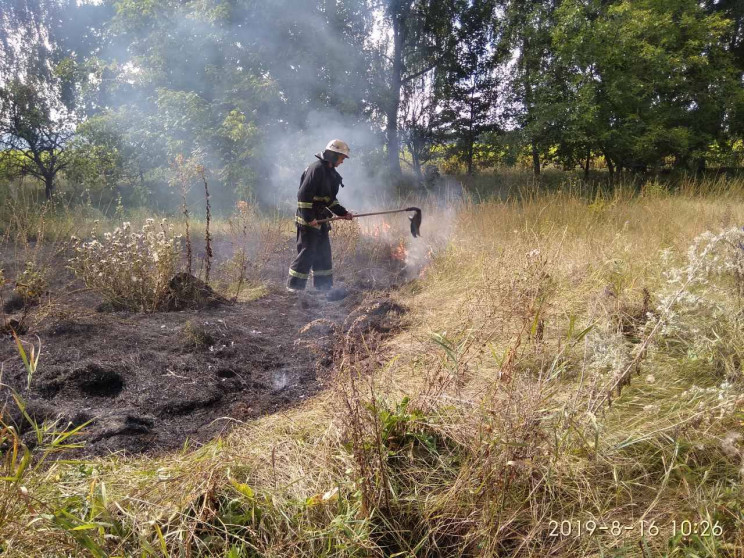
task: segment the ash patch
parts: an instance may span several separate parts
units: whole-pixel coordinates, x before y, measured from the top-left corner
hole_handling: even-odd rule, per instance
[[[181,416],[190,414],[196,410],[212,407],[222,399],[222,393],[216,389],[213,388],[208,390],[206,394],[200,394],[194,397],[189,398],[177,397],[168,401],[157,408],[156,413],[159,417]]]
[[[49,335],[55,337],[59,336],[87,334],[93,332],[95,328],[95,324],[71,320],[72,319],[65,319],[51,327],[48,331]]]
[[[22,311],[28,306],[33,305],[33,301],[28,301],[16,293],[12,293],[8,300],[4,304],[2,308],[4,313],[9,314]]]
[[[333,238],[336,288],[327,294],[310,290],[300,295],[285,292],[287,265],[296,250],[294,240],[288,239],[274,251],[255,277],[269,288],[268,294],[253,302],[233,303],[216,294],[206,284],[184,273],[173,278],[169,311],[144,314],[111,307],[96,313],[103,299],[87,289],[66,271],[66,259],[61,254],[51,261],[50,293],[39,306],[30,307],[22,320],[31,330],[17,333],[26,341],[42,340],[42,355],[28,391],[26,387],[26,374],[11,336],[0,337],[0,361],[3,365],[3,382],[23,396],[33,422],[45,422],[56,430],[85,425],[72,441],[86,444],[77,454],[152,453],[182,448],[186,440],[197,445],[223,433],[237,420],[247,421],[303,403],[323,389],[338,358],[365,333],[364,346],[370,348],[370,337],[381,338],[404,326],[405,310],[384,294],[406,281],[405,264],[391,256],[390,247],[364,237],[345,252],[341,238]],[[24,429],[26,442],[33,444],[35,433],[13,401],[9,389],[0,387],[0,411]],[[61,303],[52,315],[44,313],[46,300]],[[223,241],[228,259],[233,244]]]
[[[78,453],[101,454],[116,450],[128,453],[155,452],[183,447],[184,441],[205,442],[224,432],[234,421],[225,419],[249,420],[302,403],[323,389],[346,332],[391,332],[400,327],[405,310],[387,297],[373,296],[353,287],[340,287],[340,297],[309,291],[299,296],[277,288],[259,300],[247,303],[208,305],[204,308],[147,314],[91,312],[96,302],[84,298],[86,305],[76,309],[79,320],[58,321],[35,333],[42,339],[43,353],[30,390],[26,391],[26,374],[11,342],[0,344],[0,362],[4,362],[5,381],[28,401],[27,413],[36,422],[54,423],[57,430],[86,424],[74,441],[86,443]],[[1,390],[0,403],[31,439],[33,431],[21,412],[11,413],[14,406],[9,390]]]
[[[110,368],[93,363],[88,365],[83,369],[77,371],[71,376],[75,379],[77,387],[84,396],[111,398],[117,397],[121,393],[124,388],[124,379],[122,375]]]
[[[22,320],[10,318],[0,325],[0,335],[6,335],[10,336],[14,332],[18,335],[22,335],[28,332],[28,327],[24,324]]]
[[[140,415],[136,409],[117,411],[110,414],[99,417],[92,426],[89,439],[89,443],[95,443],[102,440],[119,436],[137,436],[146,435],[151,433],[156,423],[155,418],[144,415]]]

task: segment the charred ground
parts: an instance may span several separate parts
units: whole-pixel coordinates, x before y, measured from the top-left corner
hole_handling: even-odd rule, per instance
[[[356,254],[354,269],[367,270],[363,273],[340,272],[336,288],[329,295],[311,290],[298,295],[284,290],[282,269],[292,252],[277,254],[267,268],[264,295],[252,302],[231,302],[221,298],[197,308],[151,313],[116,312],[66,277],[60,260],[60,273],[45,299],[54,300],[54,289],[74,294],[66,296],[63,314],[33,320],[45,312],[45,301],[28,310],[17,304],[8,307],[7,321],[23,318],[33,324],[22,338],[42,344],[41,362],[28,390],[26,373],[11,337],[6,334],[0,346],[0,357],[4,370],[3,382],[24,397],[27,415],[36,422],[57,421],[57,428],[69,428],[87,423],[76,440],[86,442],[81,452],[102,455],[111,451],[154,452],[181,447],[186,443],[202,443],[218,435],[237,423],[296,405],[317,393],[329,382],[340,339],[371,330],[383,335],[399,328],[405,309],[391,301],[390,291],[405,278],[403,263],[390,257],[372,262],[362,254]],[[28,443],[34,445],[33,427],[14,404],[7,389],[3,394],[4,413],[19,427]]]

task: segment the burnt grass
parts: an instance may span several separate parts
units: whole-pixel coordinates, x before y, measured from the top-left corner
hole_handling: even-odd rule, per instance
[[[0,397],[3,420],[17,426],[29,447],[36,443],[32,426],[12,400],[10,387],[25,399],[27,415],[37,423],[56,421],[56,430],[87,424],[73,440],[85,444],[72,454],[98,455],[116,451],[128,453],[155,453],[209,441],[241,422],[284,410],[310,399],[329,384],[338,347],[344,337],[374,331],[378,339],[399,329],[405,309],[392,302],[389,292],[404,280],[403,264],[395,260],[374,263],[374,281],[369,280],[370,273],[356,273],[354,267],[370,270],[370,262],[359,256],[350,269],[342,270],[335,289],[329,295],[309,289],[301,295],[284,290],[284,272],[292,256],[289,250],[267,269],[268,294],[246,304],[220,300],[218,304],[147,314],[107,310],[97,297],[88,291],[66,298],[64,318],[38,320],[22,338],[26,341],[41,342],[42,350],[38,368],[28,390],[26,373],[12,338],[6,332],[0,339],[0,361],[4,369]],[[59,282],[52,285],[46,299],[53,300]],[[44,301],[30,312],[44,308]]]

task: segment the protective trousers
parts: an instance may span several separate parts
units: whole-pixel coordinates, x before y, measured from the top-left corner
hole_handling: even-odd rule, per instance
[[[290,266],[288,284],[289,288],[301,290],[305,288],[311,269],[313,276],[313,282],[316,289],[321,290],[331,289],[333,285],[332,268],[332,254],[328,230],[324,226],[321,230],[305,226],[297,226],[297,243],[298,255]]]

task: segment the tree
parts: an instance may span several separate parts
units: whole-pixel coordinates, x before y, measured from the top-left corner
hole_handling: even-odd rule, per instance
[[[68,143],[73,134],[73,129],[70,124],[71,120],[61,107],[52,107],[44,96],[33,86],[16,80],[0,89],[0,144],[3,148],[0,155],[9,165],[13,165],[21,174],[29,174],[43,181],[47,200],[51,199],[57,174],[69,165],[67,154]]]
[[[495,50],[497,17],[495,0],[474,0],[459,14],[456,32],[456,46],[453,54],[439,72],[438,89],[442,91],[444,109],[441,117],[447,130],[450,144],[460,160],[465,163],[468,174],[472,174],[476,141],[486,132],[493,131],[495,127],[494,109],[497,99],[497,85],[496,68],[502,57],[502,51]]]
[[[424,178],[422,167],[434,157],[434,147],[440,143],[443,138],[440,130],[441,120],[438,112],[439,102],[430,74],[426,74],[415,80],[411,81],[403,87],[400,110],[401,114],[401,127],[400,134],[402,142],[410,153],[412,169],[419,180]]]
[[[540,154],[549,150],[555,143],[550,134],[550,104],[555,92],[551,90],[550,74],[554,71],[552,53],[551,34],[554,24],[554,13],[561,0],[499,0],[504,14],[498,49],[510,52],[517,53],[510,84],[511,100],[510,117],[522,130],[531,151],[533,171],[537,177],[541,171]]]
[[[201,152],[204,164],[215,171],[220,183],[247,196],[262,176],[272,172],[277,158],[271,147],[292,131],[305,127],[313,111],[331,110],[352,122],[365,120],[369,83],[364,47],[369,16],[365,0],[279,0],[270,3],[211,0],[203,2],[147,2],[124,0],[117,2],[117,14],[111,26],[115,57],[109,62],[119,73],[108,84],[112,119],[123,124],[122,135],[125,141],[137,146],[144,175],[157,176],[174,156]]]
[[[0,11],[0,114],[0,144],[4,149],[0,155],[18,172],[35,176],[44,182],[47,200],[53,194],[58,173],[69,165],[68,147],[76,125],[80,120],[91,74],[85,60],[103,46],[102,26],[108,14],[104,6],[76,2],[76,0],[17,0],[5,3]]]
[[[730,21],[730,25],[723,39],[725,48],[731,55],[739,84],[744,83],[744,3],[739,0],[707,0],[703,3],[707,13],[720,15]],[[740,86],[730,91],[729,106],[724,125],[728,137],[719,143],[727,145],[727,151],[731,151],[733,145],[744,136],[744,88]]]
[[[695,0],[645,0],[608,2],[599,0],[565,0],[557,14],[558,23],[553,38],[556,54],[571,86],[567,93],[573,125],[566,130],[581,137],[586,149],[594,148],[603,152],[611,168],[644,169],[662,164],[665,158],[672,157],[678,167],[695,169],[704,168],[705,152],[721,137],[730,99],[737,89],[730,53],[725,50],[724,41],[730,22],[716,14],[707,14]]]
[[[0,13],[0,83],[16,79],[26,83],[33,83],[39,93],[65,105],[69,111],[84,107],[78,106],[94,100],[85,97],[92,87],[91,77],[95,76],[93,83],[100,77],[94,58],[107,46],[107,38],[104,30],[105,24],[114,13],[110,3],[73,0],[15,0],[3,3]],[[98,108],[93,105],[85,106],[91,113]]]
[[[464,5],[464,0],[385,0],[385,15],[392,32],[392,44],[384,47],[389,46],[390,56],[384,55],[384,59],[388,61],[388,76],[387,85],[381,99],[381,103],[386,122],[386,146],[389,172],[393,177],[401,175],[400,161],[399,116],[402,88],[415,79],[433,70],[447,58],[452,51],[455,43],[454,28],[455,16]]]

